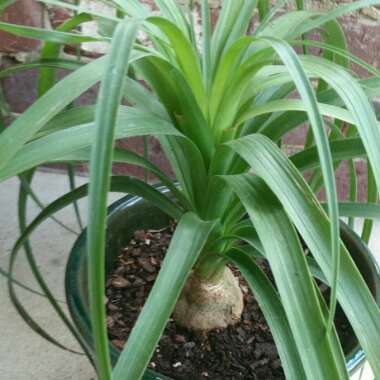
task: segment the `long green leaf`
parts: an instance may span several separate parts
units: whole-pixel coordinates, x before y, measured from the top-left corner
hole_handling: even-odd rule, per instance
[[[92,123],[70,128],[55,132],[26,144],[6,166],[0,170],[0,180],[14,176],[19,173],[43,163],[54,161],[70,153],[74,152],[92,145],[92,137],[94,130],[94,125]],[[116,129],[115,139],[125,138],[135,136],[154,135],[152,136],[169,135],[182,136],[171,124],[154,116],[150,116],[137,109],[119,107],[119,116],[116,122]],[[54,144],[57,140],[61,144]]]
[[[331,283],[330,314],[328,328],[332,326],[336,305],[336,292],[340,262],[339,249],[339,215],[334,168],[332,161],[327,135],[324,129],[324,123],[319,110],[315,94],[296,53],[288,44],[282,41],[267,38],[265,39],[274,49],[284,63],[293,79],[300,96],[304,102],[313,133],[315,138],[321,166],[327,199],[329,207],[329,216],[331,221],[330,228],[331,249],[333,258],[333,271]]]
[[[367,203],[345,202],[340,202],[339,205],[340,214],[345,217],[356,217],[369,219],[376,220],[380,220],[380,205],[373,203]]]
[[[294,38],[298,36],[303,33],[297,33],[299,26],[305,24],[306,21],[316,16],[317,14],[316,12],[308,11],[294,11],[292,12],[286,12],[278,17],[275,22],[268,23],[265,27],[261,28],[257,34],[259,36],[263,36],[279,38],[288,39]]]
[[[55,83],[55,70],[50,68],[41,68],[38,85],[38,96],[40,97],[48,91]],[[75,15],[75,16],[62,24],[57,29],[58,32],[67,32],[84,22],[91,21],[93,16],[86,14]],[[41,59],[58,60],[62,44],[60,43],[46,42],[41,52]],[[51,293],[35,265],[34,264],[32,249],[26,245],[25,249],[26,249],[29,260],[30,266],[35,275],[35,277],[40,284],[41,288],[45,290],[46,295],[51,298]],[[33,195],[30,185],[25,190],[25,183],[29,185],[28,181],[24,181],[20,189],[20,197],[24,195],[25,203],[27,202],[27,193]],[[51,304],[61,318],[64,323],[68,323],[62,311],[57,308],[57,306],[53,300],[51,300]],[[80,228],[82,228],[78,206],[76,202],[74,202],[74,208]],[[69,176],[71,189],[75,188],[73,171],[69,172]],[[69,329],[73,332],[74,336],[78,339],[80,344],[84,345],[78,338],[70,325],[68,325]],[[26,218],[24,207],[24,215],[21,215],[22,224],[26,224],[25,218]],[[22,182],[23,181],[25,174],[19,176]],[[33,170],[30,173],[30,181],[33,176]],[[66,226],[62,224],[63,228],[67,228]],[[21,207],[19,203],[19,212]],[[56,220],[53,215],[52,218]],[[84,347],[86,353],[86,347]]]
[[[168,61],[158,57],[145,57],[138,61],[135,66],[143,75],[145,79],[151,86],[157,94],[164,105],[168,114],[171,116],[173,124],[177,125],[179,130],[193,141],[201,152],[205,162],[206,167],[211,158],[214,150],[214,143],[211,131],[208,127],[206,118],[190,85],[186,79],[182,71]]]
[[[214,32],[212,36],[211,45],[211,58],[213,74],[216,71],[220,57],[222,53],[226,46],[226,42],[237,18],[240,10],[245,1],[242,0],[225,0],[216,25]]]
[[[378,190],[376,184],[375,178],[369,162],[367,160],[367,202],[370,203],[377,203],[378,197]],[[370,219],[365,219],[363,227],[361,237],[363,241],[368,245],[369,241],[373,227],[373,221]]]
[[[246,50],[251,42],[250,38],[246,37],[238,40],[233,44],[229,48],[220,60],[213,79],[209,102],[210,116],[211,122],[214,122],[220,106],[230,83],[236,74],[236,70],[237,70]]]
[[[252,259],[245,252],[240,249],[233,249],[225,254],[234,264],[236,264],[250,287],[257,300],[269,326],[277,347],[284,371],[288,379],[295,379],[299,380],[306,379],[299,353],[292,334],[284,309],[277,291],[274,288],[270,281],[265,274]]]
[[[40,70],[39,74],[38,91],[39,96],[41,96],[53,86],[55,82],[55,71],[51,69],[45,69]],[[57,31],[67,32],[75,28],[79,25],[88,21],[92,20],[92,16],[84,13],[76,15],[58,26]],[[41,59],[58,59],[62,48],[62,44],[53,43],[51,42],[46,42],[42,49],[40,55]],[[80,64],[79,60],[75,61]]]
[[[275,144],[262,135],[251,135],[228,144],[243,157],[260,177],[265,181],[280,201],[303,238],[326,277],[331,280],[332,270],[332,258],[330,246],[329,221],[319,203],[302,176]],[[338,279],[337,295],[339,302],[348,318],[366,354],[368,360],[376,376],[380,376],[380,360],[378,354],[380,350],[380,311],[361,275],[342,243],[340,247],[341,264]]]
[[[335,140],[330,142],[330,147],[332,155],[334,161],[341,161],[353,158],[362,157],[366,157],[366,152],[363,144],[360,138],[348,138],[350,139]],[[293,155],[290,158],[293,163],[300,171],[304,171],[312,169],[315,169],[319,167],[319,160],[316,147],[311,147]]]
[[[354,119],[356,127],[366,149],[370,163],[371,164],[378,189],[380,189],[380,153],[377,142],[380,141],[380,131],[378,122],[374,110],[365,93],[356,80],[347,72],[339,66],[335,64],[316,57],[306,57],[302,59],[306,68],[325,80],[339,95],[351,113]]]
[[[155,165],[144,158],[131,151],[115,148],[113,155],[113,163],[125,163],[135,165],[145,169],[156,176],[159,181],[169,189],[185,210],[191,210],[191,206],[188,200],[184,195],[181,190],[178,189],[171,178],[170,178]],[[82,150],[65,155],[56,159],[57,162],[75,162],[90,161],[90,149],[87,148]]]
[[[336,56],[339,56],[354,63],[368,71],[371,75],[379,76],[380,72],[373,66],[348,51],[335,46],[329,44],[311,40],[305,40],[301,41],[295,40],[293,41],[288,41],[293,45],[302,45],[319,48],[323,49],[332,53]]]
[[[194,213],[187,213],[181,219],[176,229],[158,276],[141,313],[129,337],[128,342],[117,363],[113,373],[114,380],[133,379],[137,380],[141,379],[162,333],[189,274],[199,255],[203,249],[215,223],[201,221]]]
[[[223,177],[234,190],[242,201],[256,229],[264,247],[266,256],[274,276],[289,323],[308,379],[349,379],[345,367],[343,354],[335,357],[331,344],[329,335],[326,335],[326,320],[323,315],[311,275],[309,271],[303,251],[295,230],[279,202],[264,182],[255,176],[248,175],[228,176]],[[272,239],[275,234],[276,239]],[[293,276],[296,271],[297,276]]]
[[[138,0],[114,0],[115,5],[116,4],[124,10],[128,15],[137,19],[139,18],[143,19],[147,17],[149,14],[149,8]]]
[[[141,181],[136,179],[125,177],[116,177],[111,177],[110,191],[133,194],[142,197],[167,213],[173,218],[177,219],[181,217],[182,213],[168,198],[155,189]],[[88,185],[84,185],[60,197],[45,207],[25,229],[13,247],[11,255],[11,269],[13,270],[14,263],[21,248],[31,235],[38,227],[42,223],[56,213],[76,201],[86,196],[88,192]],[[33,330],[52,343],[62,348],[66,348],[59,343],[37,324],[18,300],[12,284],[9,284],[11,298],[20,314],[30,326]],[[8,280],[13,283],[11,275]]]
[[[43,59],[28,63],[22,64],[13,65],[0,71],[0,78],[4,78],[18,73],[23,71],[28,70],[43,68],[50,68],[70,70],[75,70],[80,68],[84,65],[73,60],[57,59]]]
[[[138,179],[124,176],[113,176],[110,180],[110,192],[124,193],[139,196],[153,204],[171,217],[175,219],[181,218],[182,212],[169,198],[161,193],[153,187]],[[88,184],[85,184],[61,196],[45,207],[26,227],[24,232],[18,239],[13,248],[14,252],[20,250],[24,243],[38,227],[40,225],[46,220],[59,211],[72,204],[73,201],[77,201],[87,196],[88,194]]]
[[[357,201],[358,193],[358,185],[356,167],[354,160],[348,160],[349,180],[348,201],[356,202]],[[353,230],[355,222],[354,218],[350,217],[349,217],[348,222],[348,224]]]
[[[339,209],[340,215],[348,217],[359,218],[363,218],[376,220],[380,219],[380,205],[373,203],[349,202],[339,202]],[[323,208],[327,206],[322,203]]]
[[[12,281],[14,274],[14,269],[17,256],[17,250],[13,248],[9,258],[8,283],[8,290],[10,299],[16,310],[20,316],[31,329],[49,342],[58,347],[65,350],[75,353],[78,353],[70,349],[65,346],[58,341],[54,338],[43,328],[36,322],[24,307],[20,301],[14,288],[14,281]],[[26,213],[26,205],[25,198],[26,192],[20,192],[19,197],[19,222],[21,231],[23,232],[25,227],[23,224],[23,220],[22,216]],[[26,238],[24,242],[23,240],[23,245],[28,258],[30,258],[31,251],[30,244]],[[45,297],[47,292],[44,292]]]
[[[0,21],[0,30],[2,30],[15,35],[23,37],[53,42],[64,44],[80,44],[84,42],[94,42],[106,40],[107,38],[103,37],[99,37],[87,36],[74,33],[63,32],[34,27],[24,26],[3,22]]]
[[[260,17],[260,9],[259,10],[260,24],[255,29],[253,33],[253,35],[259,35],[263,30],[269,26],[274,16],[283,8],[286,3],[286,0],[277,0],[275,4],[264,17]],[[265,9],[263,13],[263,10],[261,13],[265,15]],[[260,2],[259,5],[260,7]]]
[[[8,280],[8,288],[10,299],[13,305],[20,316],[31,329],[36,333],[45,339],[45,340],[59,348],[72,353],[76,354],[80,354],[80,353],[67,347],[61,343],[53,337],[34,320],[17,298],[16,292],[13,288],[13,281],[11,280],[12,276]]]
[[[160,9],[161,13],[169,20],[173,22],[173,24],[177,25],[186,36],[190,38],[190,29],[183,11],[180,6],[176,0],[156,0],[156,3]]]
[[[87,231],[88,241],[87,249],[89,264],[88,281],[90,305],[90,312],[99,377],[103,380],[112,380],[109,351],[104,304],[105,262],[104,254],[105,246],[105,235],[107,196],[110,184],[110,176],[117,114],[122,97],[125,78],[127,73],[129,56],[135,39],[139,24],[133,21],[125,21],[120,23],[115,32],[107,59],[107,66],[104,77],[101,82],[101,86],[96,110],[94,143],[90,167],[89,210],[88,218],[89,222]]]
[[[76,328],[67,316],[55,298],[49,287],[45,281],[40,271],[32,250],[29,240],[26,237],[23,241],[22,245],[25,251],[27,261],[35,279],[56,313],[77,341],[90,361],[92,361],[92,357],[88,348],[82,337],[78,332]],[[10,256],[9,269],[8,287],[11,299],[19,313],[23,318],[36,332],[44,337],[52,343],[57,345],[57,340],[50,338],[49,334],[45,333],[43,329],[39,328],[37,323],[29,322],[28,319],[28,314],[18,299],[18,297],[14,290],[14,284],[11,280],[14,271],[18,250],[18,248],[13,248]],[[21,234],[23,234],[27,227],[26,216],[27,210],[28,192],[24,190],[21,185],[18,200],[18,217]],[[27,182],[31,181],[34,172],[30,172],[23,176]]]
[[[132,105],[145,110],[152,114],[157,116],[165,120],[170,121],[170,117],[166,111],[164,106],[155,96],[155,95],[140,83],[138,81],[127,78],[126,86],[125,87],[124,96]]]
[[[200,64],[195,49],[191,43],[181,31],[178,26],[163,18],[157,17],[152,17],[147,20],[159,28],[160,28],[170,41],[171,45],[176,56],[176,60],[185,78],[187,78],[188,82],[201,109],[204,111],[205,107],[206,98],[202,80],[202,76]]]
[[[209,92],[209,88],[211,80],[211,22],[209,8],[208,0],[201,0],[202,29],[203,47],[202,61],[203,77],[204,83],[206,90],[206,94],[210,93]]]
[[[260,21],[264,20],[267,16],[270,10],[270,4],[268,0],[260,0],[258,1],[258,5],[259,15]]]
[[[199,204],[201,205],[204,198],[204,186],[207,182],[205,165],[199,151],[194,144],[181,138],[160,136],[159,139],[163,149],[171,165],[177,179],[181,185],[182,190],[193,205],[190,209],[196,209]],[[136,81],[127,80],[125,96],[131,104],[149,113],[156,115],[161,119],[170,121],[170,118],[162,103],[150,92]],[[188,112],[193,113],[193,111],[198,112],[198,110],[185,106]],[[189,122],[191,128],[199,122]],[[207,124],[204,129],[207,129]],[[200,136],[202,140],[206,141]]]
[[[54,116],[62,110],[76,98],[97,82],[100,78],[105,66],[105,58],[103,57],[92,62],[71,74],[59,82],[41,98],[37,100],[34,104],[11,124],[0,136],[0,168],[3,168],[22,146],[26,142]]]
[[[362,8],[373,6],[380,4],[380,0],[362,0],[360,1],[356,1],[348,4],[344,4],[339,6],[332,10],[324,14],[320,14],[320,16],[314,19],[311,19],[307,22],[299,24],[295,34],[300,35],[305,33],[311,30],[319,27],[323,25],[332,20],[336,20],[337,18],[346,14]]]
[[[282,99],[270,101],[261,105],[257,105],[248,110],[241,115],[237,122],[239,125],[245,122],[254,117],[265,114],[269,113],[289,111],[298,111],[307,112],[307,106],[302,100],[292,99]],[[354,120],[350,113],[346,109],[332,105],[323,103],[318,103],[318,105],[320,112],[323,116],[335,118],[353,124]],[[267,131],[264,128],[263,131]]]
[[[133,178],[115,176],[111,178],[110,191],[123,193],[127,193],[143,197],[157,207],[162,209],[163,212],[168,213],[172,218],[177,219],[181,217],[182,213],[172,201],[155,189],[141,181]],[[25,229],[13,247],[11,255],[11,270],[12,270],[18,254],[24,244],[39,225],[59,211],[76,201],[87,196],[88,192],[88,185],[84,185],[58,198],[50,204],[45,207]],[[13,283],[16,284],[12,275],[8,272],[8,283],[11,299],[21,316],[25,321],[33,330],[51,343],[56,345],[66,350],[66,347],[62,345],[37,324],[18,300],[17,295],[14,290]]]
[[[288,132],[307,121],[307,116],[304,114],[287,112],[273,118],[263,125],[260,125],[258,129],[253,131],[255,132],[260,131],[275,141],[277,141]],[[372,97],[380,95],[380,78],[372,77],[367,79],[359,81],[359,83],[368,96]],[[329,89],[318,95],[318,100],[323,103],[339,106],[345,105],[333,89]],[[250,133],[249,129],[246,134]]]
[[[254,11],[258,4],[258,0],[245,0],[242,5],[239,11],[238,16],[234,22],[233,27],[228,36],[228,38],[223,51],[226,51],[230,45],[241,37],[245,36],[247,34],[254,12]]]
[[[21,190],[27,193],[37,206],[39,209],[43,209],[45,206],[34,191],[32,187],[30,182],[26,176],[27,173],[23,173],[18,175],[18,177],[20,181],[20,192]],[[52,220],[60,226],[72,234],[76,235],[80,234],[78,232],[66,225],[58,219],[56,217],[52,216]]]
[[[60,62],[59,57],[62,45],[61,43],[46,42],[41,51],[41,59],[42,63],[39,75],[38,88],[38,96],[40,97],[46,93],[55,83],[55,72],[54,68],[49,68],[43,65],[44,60],[52,61],[56,60]],[[57,28],[57,32],[67,32],[74,28],[78,25],[92,20],[92,16],[81,13],[83,14],[76,15],[72,18],[66,21]],[[74,202],[74,208],[80,228],[82,228],[78,206],[76,202]],[[73,172],[69,170],[69,177],[71,189],[75,188]],[[80,63],[78,60],[75,62],[71,61],[71,64],[76,63],[80,68]],[[37,277],[41,283],[42,282],[41,278],[37,272]],[[71,68],[68,66],[69,69],[75,70],[76,68]],[[20,188],[20,192],[25,190]],[[46,287],[46,283],[41,285]],[[63,225],[64,229],[68,227]],[[32,253],[30,248],[30,254]],[[54,303],[52,303],[52,304],[54,308]],[[64,319],[62,320],[66,323]]]

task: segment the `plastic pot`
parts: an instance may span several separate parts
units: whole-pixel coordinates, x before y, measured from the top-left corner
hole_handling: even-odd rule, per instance
[[[109,207],[108,214],[107,240],[106,247],[106,270],[110,271],[114,266],[122,248],[127,245],[136,230],[143,229],[157,229],[165,227],[169,221],[169,217],[160,210],[138,197],[128,196],[121,199]],[[67,264],[65,282],[67,303],[73,320],[93,353],[92,335],[89,316],[87,282],[86,249],[86,235],[85,230],[78,238],[73,247]],[[341,225],[341,235],[344,242],[375,298],[379,303],[380,295],[380,273],[377,265],[368,249],[359,237],[346,224]],[[352,374],[361,367],[365,359],[364,353],[359,346],[356,337],[352,335],[342,342],[346,356],[348,371]],[[147,380],[164,380],[169,378],[147,369],[142,379]],[[119,349],[110,344],[111,359],[114,365],[120,353]],[[162,186],[161,191],[167,192]]]

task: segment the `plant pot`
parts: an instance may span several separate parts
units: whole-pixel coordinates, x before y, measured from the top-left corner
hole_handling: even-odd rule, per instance
[[[142,229],[159,229],[165,227],[168,223],[170,218],[157,208],[138,197],[128,196],[121,199],[109,207],[106,249],[106,270],[111,271],[122,248],[126,246],[133,236],[134,231]],[[93,353],[93,349],[88,306],[86,251],[86,235],[84,231],[74,244],[67,264],[65,281],[67,302],[73,321],[84,338]],[[375,298],[379,303],[380,295],[380,273],[377,265],[368,249],[357,235],[346,225],[342,223],[341,230],[341,236]],[[343,344],[345,349],[348,369],[351,375],[362,365],[365,359],[363,352],[360,348],[355,336],[350,336]],[[146,369],[143,380],[164,380],[169,378]],[[110,344],[111,359],[114,365],[120,353],[119,349]],[[168,192],[162,186],[161,191]]]

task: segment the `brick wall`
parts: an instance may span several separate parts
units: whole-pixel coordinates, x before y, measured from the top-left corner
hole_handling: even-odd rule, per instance
[[[341,23],[346,33],[351,51],[371,64],[380,69],[380,10],[372,7],[341,18]],[[53,6],[44,6],[32,0],[19,0],[8,8],[1,18],[5,21],[20,24],[38,27],[55,28],[69,16],[69,12]],[[22,112],[35,100],[35,91],[38,73],[34,71],[28,71],[1,81],[8,102],[13,112]],[[6,33],[0,31],[0,63],[3,68],[21,61],[30,59],[37,55],[41,44],[34,40],[14,37]],[[326,0],[317,1],[313,0],[308,3],[308,8],[323,12],[336,6],[337,2]],[[153,140],[151,152],[152,158],[167,171],[170,171],[157,142]],[[304,129],[300,129],[286,138],[286,143],[295,145],[302,144],[304,137]],[[212,11],[213,20],[216,20],[221,0],[208,0]],[[92,89],[79,101],[85,104],[93,101],[96,97],[96,89]],[[360,177],[363,183],[361,187],[361,199],[364,195],[365,190],[364,177],[365,168],[363,163],[358,163]],[[141,139],[135,139],[128,142],[128,146],[141,153]],[[347,184],[344,179],[345,168],[342,168],[339,178],[342,186],[342,198],[346,192]],[[96,6],[96,0],[82,0],[84,6]],[[131,167],[117,167],[118,172],[131,172]],[[87,46],[83,48],[93,52],[94,45]],[[360,75],[365,75],[364,71],[354,67]],[[139,170],[134,170],[134,174],[142,174]],[[91,33],[91,25],[85,31]],[[152,0],[144,0],[148,5]],[[179,0],[185,3],[190,0]]]

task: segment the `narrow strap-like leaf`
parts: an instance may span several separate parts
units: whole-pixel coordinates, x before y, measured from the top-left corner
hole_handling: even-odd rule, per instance
[[[316,96],[296,53],[286,42],[267,38],[266,40],[274,49],[284,63],[293,79],[300,96],[305,104],[310,123],[315,139],[321,166],[327,199],[329,205],[328,210],[331,222],[330,227],[330,241],[333,260],[333,267],[331,283],[330,311],[330,315],[327,327],[328,329],[332,326],[336,305],[336,293],[340,261],[339,248],[339,215],[335,177],[335,173],[333,164],[327,135],[324,129],[324,123],[318,107]]]
[[[45,206],[34,191],[31,185],[31,181],[26,178],[26,176],[30,174],[28,173],[23,173],[18,175],[18,177],[20,181],[20,191],[23,191],[27,193],[37,206],[38,208],[42,210]],[[53,216],[50,218],[58,225],[64,229],[72,234],[77,235],[79,235],[79,233],[70,227],[66,225],[57,218]]]
[[[346,60],[350,61],[354,63],[368,71],[371,75],[379,76],[380,72],[376,68],[365,61],[365,60],[361,59],[348,51],[333,45],[316,41],[310,40],[299,41],[298,39],[293,41],[287,41],[293,45],[302,45],[319,48],[328,51],[332,53],[336,56],[339,56]]]
[[[127,194],[136,195],[146,200],[166,213],[171,217],[175,219],[181,218],[183,212],[172,203],[170,199],[151,186],[140,180],[123,176],[112,176],[110,182],[110,192],[124,193]],[[73,201],[77,201],[87,196],[88,192],[88,184],[85,184],[61,196],[48,205],[26,226],[25,230],[14,245],[13,250],[18,250],[22,247],[24,243],[38,227],[42,223],[52,215],[72,204]]]
[[[69,153],[91,146],[91,139],[94,129],[94,123],[80,125],[75,127],[65,129],[55,132],[26,144],[9,163],[6,167],[0,169],[0,178],[2,179],[11,177],[20,172],[45,162],[53,161]],[[157,136],[164,135],[181,135],[171,124],[154,116],[150,116],[136,109],[125,109],[120,108],[118,117],[116,123],[116,130],[115,139],[118,139],[135,136],[153,135]],[[54,144],[55,141],[60,141],[60,144]],[[66,125],[64,119],[62,124]]]
[[[53,86],[55,82],[55,70],[50,69],[46,68],[41,68],[39,73],[38,90],[38,95],[41,96]],[[88,21],[92,20],[92,16],[87,14],[82,14],[75,15],[75,16],[66,21],[62,24],[58,26],[57,31],[67,32],[75,28],[79,25]],[[59,43],[46,42],[41,51],[40,56],[41,60],[48,59],[58,59],[63,45]],[[76,60],[76,61],[79,65],[81,63]]]
[[[63,195],[44,208],[25,228],[12,249],[10,263],[10,267],[8,279],[8,283],[11,299],[20,315],[33,330],[47,340],[63,349],[67,349],[37,324],[19,301],[16,293],[14,289],[13,270],[17,256],[20,250],[28,240],[31,235],[38,227],[42,223],[56,213],[76,201],[87,196],[88,192],[88,186],[87,184]],[[182,213],[166,196],[142,181],[132,178],[115,176],[111,178],[110,191],[132,194],[142,197],[163,211],[169,214],[172,218],[177,219],[181,217]],[[33,256],[29,256],[34,271],[38,271],[38,269]],[[39,280],[42,280],[41,284],[45,287],[43,278],[36,272]],[[81,347],[88,353],[86,345]],[[78,334],[80,343],[83,343],[79,334]]]
[[[258,5],[259,15],[260,21],[264,20],[268,14],[270,10],[270,4],[268,0],[260,0],[258,1]]]
[[[319,27],[323,25],[332,20],[336,20],[339,17],[352,12],[359,9],[378,5],[380,2],[379,0],[360,0],[362,1],[357,1],[347,4],[341,5],[330,11],[320,15],[319,17],[312,19],[310,18],[308,22],[303,23],[299,24],[296,34],[299,35],[303,34],[311,30]]]
[[[128,343],[124,349],[117,363],[113,373],[113,380],[133,379],[137,380],[141,379],[168,320],[189,274],[206,243],[215,223],[201,221],[194,213],[187,213],[182,218],[177,226],[158,276],[141,313],[128,339]]]
[[[370,203],[377,203],[378,197],[378,190],[377,188],[375,178],[370,164],[367,160],[367,202]],[[368,245],[369,241],[373,227],[373,221],[370,219],[366,219],[363,226],[361,238]]]
[[[128,15],[137,19],[142,19],[146,18],[149,14],[149,8],[138,0],[114,0],[113,2],[123,9]]]
[[[269,113],[291,111],[298,111],[307,112],[307,106],[302,100],[294,99],[280,99],[278,100],[268,101],[267,103],[256,105],[243,113],[237,121],[237,125],[243,123],[254,117],[262,115]],[[324,116],[335,118],[350,123],[354,122],[352,115],[345,109],[337,106],[324,103],[317,103],[320,110],[320,113]],[[266,128],[261,129],[264,135],[268,133]]]
[[[190,29],[188,24],[184,13],[180,6],[176,0],[156,0],[156,3],[165,17],[170,20],[180,28],[185,35],[189,38],[191,38],[190,33]]]
[[[17,25],[0,21],[0,30],[19,36],[29,38],[65,44],[80,44],[84,42],[91,42],[102,41],[108,38],[104,37],[99,37],[87,36],[79,34],[58,31],[26,26]]]
[[[357,130],[362,139],[368,153],[369,158],[372,165],[378,186],[380,185],[380,153],[375,142],[380,140],[380,132],[379,125],[374,110],[369,101],[364,91],[356,80],[346,71],[339,66],[335,64],[316,57],[308,57],[302,58],[303,63],[307,70],[324,79],[337,93],[351,113]]]
[[[203,75],[203,79],[207,93],[209,92],[209,86],[211,82],[211,23],[208,0],[201,0],[202,29],[203,47],[202,61]]]
[[[22,146],[26,142],[48,122],[48,121],[62,110],[75,99],[99,80],[105,67],[105,57],[102,57],[77,70],[59,82],[50,90],[44,96],[39,99],[11,124],[0,136],[0,168],[3,168]]]
[[[189,86],[191,87],[195,97],[196,98],[201,109],[205,111],[205,104],[206,100],[204,88],[202,80],[202,76],[200,64],[196,51],[190,40],[186,36],[179,28],[178,26],[163,18],[157,17],[151,17],[147,20],[156,26],[166,35],[170,42],[176,56],[176,60],[178,63],[184,76],[187,78]]]
[[[237,18],[240,10],[245,1],[241,0],[225,0],[222,7],[214,32],[212,36],[211,45],[211,51],[212,69],[214,73],[217,68],[220,57],[225,47],[226,42]]]
[[[83,339],[64,312],[47,285],[43,278],[37,265],[27,236],[18,244],[16,243],[11,252],[9,262],[9,266],[8,289],[10,298],[18,313],[29,326],[35,332],[51,343],[63,349],[76,353],[78,352],[68,348],[60,343],[54,338],[34,320],[20,301],[14,287],[13,277],[17,256],[20,248],[23,247],[26,255],[27,261],[34,276],[43,293],[48,299],[54,310],[72,334],[86,354],[90,361],[92,360],[91,355]],[[18,203],[18,217],[20,230],[22,236],[27,228],[26,224],[27,192],[20,187]],[[33,172],[30,172],[26,179],[27,181],[31,179]]]
[[[366,153],[362,140],[359,138],[349,138],[347,139],[343,139],[330,141],[330,147],[332,155],[334,161],[340,161],[347,160],[352,158],[365,157]],[[316,147],[311,147],[295,154],[290,157],[290,158],[293,163],[300,171],[304,171],[312,169],[318,168],[319,164],[319,160]]]
[[[300,356],[308,379],[348,379],[348,375],[344,365],[344,355],[335,356],[330,340],[330,334],[326,336],[326,320],[323,315],[311,275],[308,269],[304,253],[294,228],[281,205],[267,186],[262,180],[252,175],[247,174],[223,177],[234,190],[242,201],[256,229],[264,248],[266,257],[271,268]]]
[[[327,278],[331,280],[332,261],[329,232],[329,220],[303,177],[288,159],[272,141],[261,135],[251,135],[228,144],[243,157],[260,177],[262,177],[280,201],[322,270]],[[341,263],[337,291],[339,302],[348,318],[358,338],[376,376],[380,376],[380,359],[378,355],[380,348],[380,311],[361,275],[342,243],[340,249]]]
[[[90,167],[90,175],[88,229],[87,231],[88,243],[87,249],[89,266],[88,277],[88,282],[90,305],[90,312],[96,355],[96,361],[99,377],[103,380],[112,380],[110,360],[104,303],[105,261],[104,255],[105,247],[105,235],[107,196],[110,184],[110,177],[117,113],[122,97],[130,53],[135,39],[139,24],[134,21],[123,21],[116,29],[106,61],[107,68],[101,83],[96,112],[95,121],[94,142]]]
[[[339,202],[339,208],[341,216],[348,217],[354,217],[370,219],[375,220],[380,220],[380,205],[375,203],[368,203],[346,202]],[[323,207],[326,207],[326,204],[322,204]]]
[[[270,281],[265,274],[250,256],[240,249],[232,249],[225,254],[239,269],[250,287],[258,302],[266,320],[267,321],[276,344],[287,379],[295,379],[299,380],[306,379],[299,352],[296,345],[280,298]]]
[[[84,65],[73,60],[61,59],[41,59],[43,60],[38,60],[28,63],[19,64],[13,65],[0,71],[0,78],[4,78],[26,70],[38,69],[43,68],[50,68],[70,70],[75,70],[80,68]]]
[[[180,189],[174,184],[172,179],[170,178],[155,165],[149,161],[133,152],[128,150],[115,148],[113,155],[113,163],[125,163],[138,166],[144,168],[157,177],[157,179],[171,191],[174,197],[182,206],[186,210],[191,210],[191,206],[188,200]],[[75,162],[90,161],[90,149],[86,148],[57,158],[55,161],[60,162]]]

